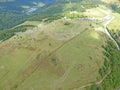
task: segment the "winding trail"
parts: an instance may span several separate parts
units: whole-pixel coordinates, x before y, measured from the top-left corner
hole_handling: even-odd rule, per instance
[[[110,15],[110,13],[111,12],[107,11],[100,9],[100,11],[106,14],[106,16],[102,18],[80,18],[84,20],[84,19],[87,20],[96,20],[100,21],[98,20],[102,21],[100,20],[105,21],[103,23],[103,27],[106,34],[109,38],[113,41],[117,48],[117,50],[120,50],[120,48],[117,42],[111,35],[107,26],[115,17]]]
[[[113,70],[110,69],[106,75],[100,80],[95,83],[90,83],[82,86],[76,89],[73,90],[82,90],[87,87],[94,85],[92,84],[100,85],[111,72]]]
[[[115,44],[118,50],[120,50],[120,48],[117,42],[111,35],[108,30],[107,25],[115,18],[113,17],[112,16],[111,20],[110,20],[105,24],[104,25],[104,29],[106,33],[109,37]]]
[[[100,11],[106,14],[107,15],[103,18],[107,20],[107,22],[103,24],[104,26],[104,28],[105,32],[108,36],[115,44],[118,50],[120,50],[120,48],[117,42],[111,35],[107,26],[115,17],[111,16],[110,17],[110,12],[104,11],[106,10],[102,10]]]

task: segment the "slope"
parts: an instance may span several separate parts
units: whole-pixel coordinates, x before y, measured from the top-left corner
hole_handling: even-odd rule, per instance
[[[100,46],[104,44],[104,35],[103,33],[99,31],[95,31],[94,29],[100,27],[99,25],[95,23],[90,21],[78,20],[75,19],[71,20],[67,19],[69,20],[60,19],[55,21],[51,23],[38,25],[38,28],[32,28],[23,33],[19,33],[10,39],[0,44],[0,51],[1,71],[0,80],[1,78],[0,85],[0,89],[3,90],[7,89],[8,90],[27,90],[31,89],[40,90],[59,90],[59,89],[63,90],[67,90],[71,89],[76,88],[85,84],[96,81],[99,76],[98,70],[102,65],[103,61],[104,61],[102,52],[103,50]],[[93,29],[90,24],[95,25]],[[92,73],[91,77],[87,76]],[[82,26],[85,25],[86,27]],[[58,27],[59,25],[59,28],[55,28]]]

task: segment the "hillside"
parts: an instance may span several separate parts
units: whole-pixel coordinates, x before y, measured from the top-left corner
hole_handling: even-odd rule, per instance
[[[32,89],[39,90],[54,90],[52,89],[59,90],[60,87],[63,90],[68,90],[72,88],[78,87],[88,83],[93,82],[97,80],[96,78],[99,77],[98,71],[100,67],[101,67],[103,62],[103,58],[101,45],[104,45],[104,37],[102,37],[102,33],[96,32],[90,25],[90,24],[94,25],[97,27],[100,27],[99,25],[96,26],[95,24],[95,23],[90,21],[86,23],[85,21],[76,20],[64,20],[60,19],[62,20],[57,20],[54,22],[47,24],[38,24],[38,29],[34,28],[35,29],[30,29],[24,33],[19,33],[10,39],[0,44],[0,50],[1,56],[0,54],[1,68],[1,73],[0,78],[1,80],[0,89],[13,90],[28,90],[34,88]],[[87,76],[92,72],[93,76],[89,77]],[[86,24],[86,28],[82,25]],[[55,27],[59,27],[58,26],[60,27],[56,29]],[[71,23],[67,25],[66,23]],[[10,47],[5,47],[8,46]]]
[[[118,4],[115,3],[117,0],[113,2],[110,0],[105,1],[101,0],[40,0],[0,0],[0,53],[0,90],[116,90],[120,88],[120,72],[119,74],[120,66],[120,54],[119,50],[120,44],[120,32],[119,28],[120,16],[119,11]]]

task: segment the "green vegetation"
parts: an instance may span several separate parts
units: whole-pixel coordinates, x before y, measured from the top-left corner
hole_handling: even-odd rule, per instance
[[[113,37],[117,42],[120,47],[120,30],[118,30],[115,32],[114,30],[110,30],[110,32]]]
[[[50,23],[51,22],[55,20],[63,18],[62,17],[62,15],[57,15],[53,16],[55,15],[43,14],[39,14],[41,15],[34,16],[30,18],[28,18],[28,21],[38,21],[42,22],[42,21]]]
[[[107,46],[105,48],[106,52],[105,50],[106,56],[108,59],[108,61],[104,63],[107,63],[105,64],[105,68],[111,68],[111,72],[109,76],[104,80],[101,86],[103,86],[101,88],[105,90],[111,90],[118,89],[120,86],[120,81],[119,83],[120,79],[120,76],[119,78],[120,74],[119,72],[120,68],[120,53],[116,48],[112,42],[113,41],[109,41]]]
[[[99,90],[98,86],[95,84],[91,86],[90,90]]]
[[[34,27],[36,26],[28,25],[23,25],[25,26],[21,26],[14,28],[6,30],[4,30],[0,31],[0,40],[3,41],[4,41],[10,38],[15,35],[15,34],[19,32],[23,32],[27,30],[27,27]]]
[[[120,47],[120,27],[119,29],[120,25],[120,14],[114,13],[113,14],[115,18],[114,19],[108,26],[109,31],[113,37],[117,42],[119,45]]]
[[[115,12],[120,13],[120,9],[119,5],[113,4],[111,4],[111,7]]]

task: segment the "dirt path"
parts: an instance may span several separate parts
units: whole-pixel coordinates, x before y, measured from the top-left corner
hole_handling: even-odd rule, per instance
[[[100,80],[95,83],[90,83],[82,86],[77,89],[73,89],[76,90],[82,90],[87,87],[94,85],[92,84],[100,85],[111,72],[111,69],[109,69],[108,73]]]
[[[115,44],[118,50],[120,50],[120,48],[118,44],[114,38],[113,38],[109,32],[108,27],[107,29],[107,25],[116,17],[110,16],[110,12],[104,11],[106,10],[101,10],[102,12],[106,14],[106,18],[105,16],[104,19],[108,19],[109,20],[105,23],[104,24],[104,28],[105,32],[108,36]]]
[[[104,25],[104,29],[106,33],[109,37],[115,44],[118,50],[120,50],[120,48],[117,42],[116,41],[111,35],[108,30],[107,25],[115,18],[113,17],[112,16],[111,20],[110,20],[105,24]]]

